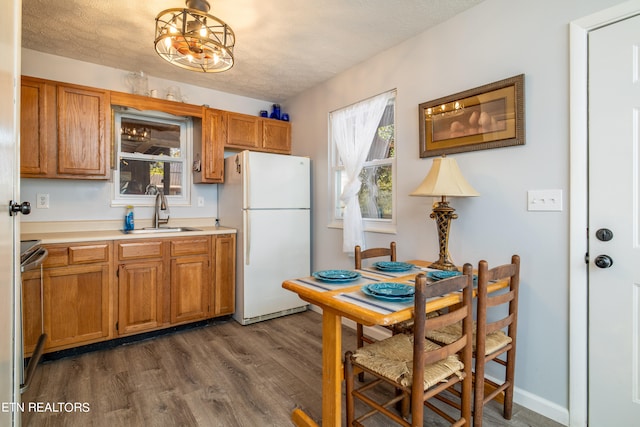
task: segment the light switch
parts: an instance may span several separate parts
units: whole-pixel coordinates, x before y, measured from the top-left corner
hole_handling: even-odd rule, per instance
[[[527,192],[528,206],[528,211],[563,211],[562,202],[562,190],[558,189],[552,189],[550,190],[530,190]]]
[[[47,193],[37,193],[37,195],[36,208],[47,209],[49,208],[49,194]]]
[[[197,206],[200,207],[204,207],[205,203],[204,197],[198,197],[197,200]]]

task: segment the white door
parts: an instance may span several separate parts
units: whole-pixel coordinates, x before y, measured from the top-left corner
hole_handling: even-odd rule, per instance
[[[18,187],[16,156],[18,132],[15,126],[18,122],[20,62],[19,42],[20,38],[20,2],[16,0],[0,2],[0,38],[3,48],[3,59],[0,63],[0,115],[0,403],[4,406],[0,413],[0,425],[5,426],[20,425],[20,413],[13,404],[20,402],[19,386],[18,353],[14,339],[19,332],[20,324],[16,318],[16,306],[18,299],[16,251],[19,227],[15,216],[9,216],[9,201],[17,199],[19,194]]]
[[[593,31],[589,33],[589,245],[589,425],[594,427],[605,426],[640,426],[640,73],[640,15]]]

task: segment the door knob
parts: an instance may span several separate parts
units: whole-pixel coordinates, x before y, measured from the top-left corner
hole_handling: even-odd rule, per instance
[[[609,268],[613,265],[613,261],[611,257],[607,255],[600,255],[595,258],[595,265],[600,268]]]
[[[596,236],[598,240],[603,241],[610,241],[613,237],[613,232],[609,229],[605,228],[601,228],[596,231]]]
[[[9,212],[10,216],[13,216],[15,212],[15,214],[21,213],[25,215],[27,215],[31,213],[31,207],[29,202],[24,202],[22,203],[11,201],[9,203]]]

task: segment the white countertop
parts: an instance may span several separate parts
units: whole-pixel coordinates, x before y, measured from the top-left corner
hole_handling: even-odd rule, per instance
[[[82,242],[108,240],[172,238],[178,236],[190,236],[224,234],[236,234],[236,229],[220,226],[216,226],[211,218],[179,219],[171,219],[167,227],[188,227],[197,228],[197,231],[164,232],[133,234],[127,234],[122,231],[123,221],[101,221],[25,222],[21,223],[21,240],[39,240],[44,244]],[[151,226],[150,221],[136,221],[136,229]]]

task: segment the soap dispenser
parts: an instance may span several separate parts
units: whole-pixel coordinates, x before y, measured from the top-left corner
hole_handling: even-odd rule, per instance
[[[124,224],[124,231],[132,231],[134,228],[134,214],[133,207],[132,205],[128,205],[127,207],[126,205],[126,210]]]

